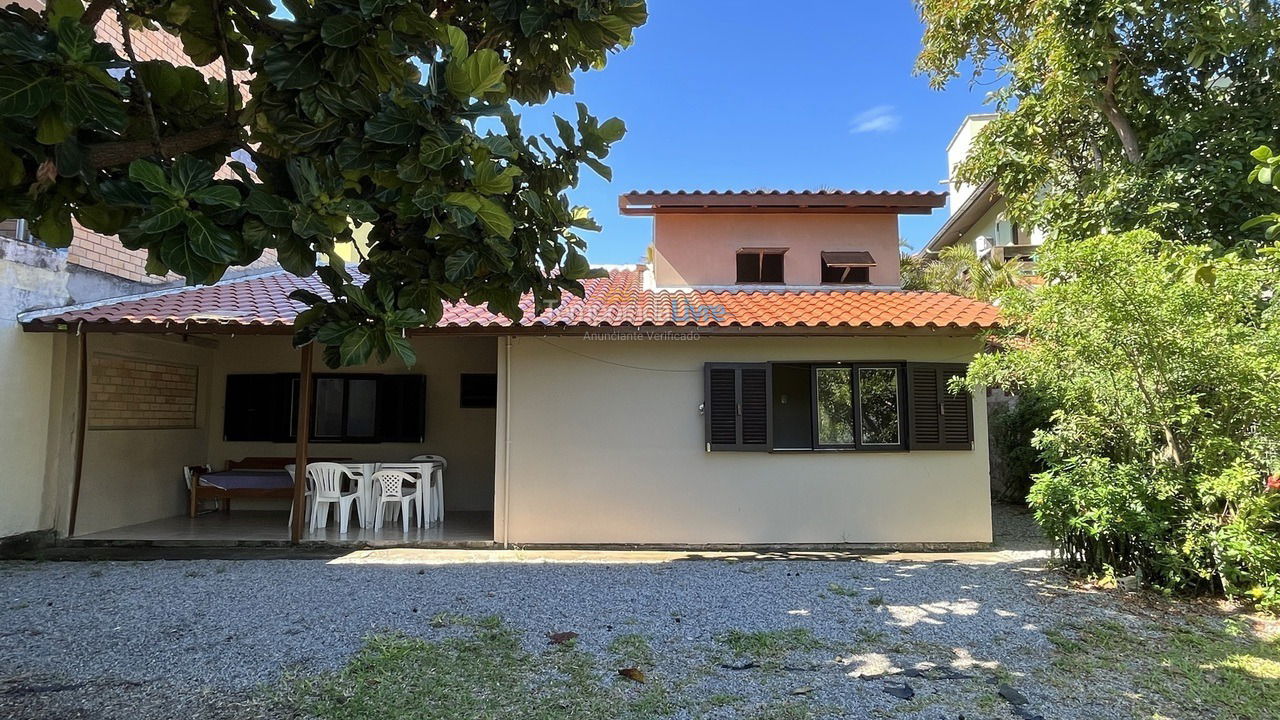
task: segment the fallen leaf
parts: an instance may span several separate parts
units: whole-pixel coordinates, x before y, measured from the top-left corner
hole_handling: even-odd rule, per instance
[[[1008,685],[1000,685],[997,690],[998,694],[1007,701],[1013,705],[1018,706],[1024,705],[1028,703],[1028,699],[1020,692]]]
[[[815,688],[806,686],[806,687],[797,688],[791,691],[790,695],[804,695],[812,692]]]
[[[625,668],[617,670],[619,675],[635,682],[641,683],[645,683],[645,676],[643,672],[636,668]]]
[[[578,633],[570,631],[564,631],[566,632],[548,633],[549,644],[558,645],[563,644],[579,636]]]

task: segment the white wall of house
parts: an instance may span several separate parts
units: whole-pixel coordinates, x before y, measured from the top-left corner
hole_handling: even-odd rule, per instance
[[[974,114],[966,117],[947,146],[947,174],[949,186],[949,212],[954,214],[970,196],[976,186],[960,184],[954,181],[956,167],[967,157],[978,134],[985,125],[997,116],[994,114]]]
[[[4,403],[4,411],[0,413],[0,499],[0,537],[46,529],[51,519],[44,494],[45,447],[50,423],[50,368],[53,361],[54,339],[51,335],[33,337],[23,332],[17,321],[17,313],[32,307],[45,307],[64,303],[67,298],[67,278],[62,257],[57,252],[7,238],[0,238],[0,396]]]
[[[966,362],[980,347],[975,338],[935,336],[819,338],[794,337],[592,341],[578,338],[513,338],[509,348],[510,373],[501,373],[499,415],[509,414],[506,454],[497,454],[496,539],[516,543],[819,543],[986,542],[991,540],[985,398],[976,392],[973,405],[975,440],[972,451],[762,453],[758,452],[704,452],[703,363],[708,362],[879,360]]]

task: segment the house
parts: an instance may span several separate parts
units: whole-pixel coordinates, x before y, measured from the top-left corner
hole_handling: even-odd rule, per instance
[[[917,255],[927,258],[936,257],[944,248],[957,245],[972,246],[979,257],[993,261],[1018,263],[1025,274],[1032,274],[1035,253],[1043,242],[1043,232],[1038,229],[1023,227],[1009,218],[1004,200],[994,180],[989,179],[977,185],[966,185],[955,180],[955,169],[968,155],[974,141],[984,126],[995,118],[996,114],[974,114],[966,117],[947,147],[949,199],[949,217]]]
[[[619,198],[623,213],[653,217],[652,261],[586,282],[586,295],[516,322],[465,303],[448,308],[439,325],[410,335],[419,362],[314,372],[309,453],[367,461],[403,460],[423,452],[446,456],[444,524],[429,534],[402,535],[400,528],[338,537],[333,528],[306,537],[334,540],[466,540],[506,544],[774,545],[984,543],[991,539],[984,395],[953,392],[948,382],[981,347],[980,333],[998,323],[995,307],[961,297],[899,290],[897,216],[941,208],[946,195],[929,192],[663,192],[631,192]],[[194,288],[167,288],[137,295],[23,313],[24,340],[49,343],[48,440],[28,449],[45,467],[14,480],[42,487],[40,514],[58,534],[102,538],[288,538],[288,501],[237,501],[230,513],[189,518],[181,467],[255,456],[293,456],[302,377],[313,372],[290,343],[294,288],[324,292],[319,280],[274,271]]]

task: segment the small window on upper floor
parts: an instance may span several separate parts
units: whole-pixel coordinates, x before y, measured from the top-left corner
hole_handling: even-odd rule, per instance
[[[823,284],[870,284],[870,270],[876,264],[870,253],[863,251],[850,251],[848,252],[822,252],[821,257],[821,280]]]
[[[737,273],[737,284],[780,284],[784,282],[784,260],[785,248],[745,248],[738,251],[736,259]]]

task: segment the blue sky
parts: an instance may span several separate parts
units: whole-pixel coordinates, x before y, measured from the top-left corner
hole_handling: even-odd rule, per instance
[[[944,190],[946,144],[966,114],[983,111],[987,87],[970,88],[965,78],[940,93],[911,71],[921,38],[921,25],[910,0],[812,0],[779,4],[753,0],[649,0],[650,21],[638,31],[634,46],[611,58],[605,70],[579,73],[576,92],[538,108],[523,109],[525,132],[550,128],[550,111],[574,118],[573,102],[583,100],[598,117],[620,116],[629,130],[608,158],[615,177],[609,184],[584,168],[582,185],[570,194],[575,203],[589,206],[605,228],[602,233],[587,235],[594,263],[631,263],[641,257],[651,237],[651,219],[619,216],[616,196],[631,189],[837,189]],[[901,235],[918,248],[944,220],[945,209],[928,216],[902,216]]]

